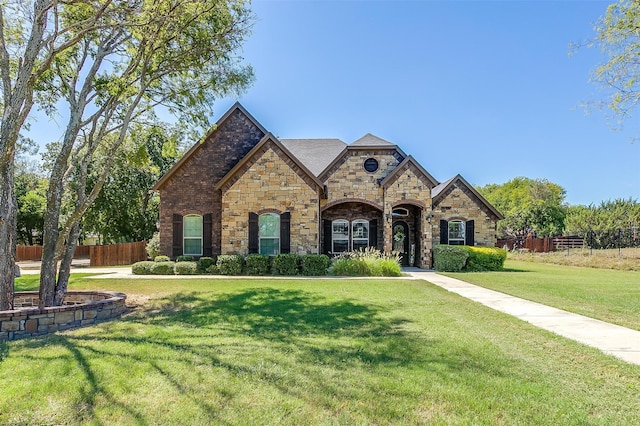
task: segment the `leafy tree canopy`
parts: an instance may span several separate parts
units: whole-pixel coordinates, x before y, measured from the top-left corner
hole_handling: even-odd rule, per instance
[[[504,215],[505,219],[498,223],[498,232],[500,237],[517,236],[523,236],[534,232],[538,237],[552,236],[561,234],[564,228],[565,207],[564,203],[565,191],[561,186],[544,179],[532,179],[524,177],[517,177],[503,184],[490,184],[476,189]]]

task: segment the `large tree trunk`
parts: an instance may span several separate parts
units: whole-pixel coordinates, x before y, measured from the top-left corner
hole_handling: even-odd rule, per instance
[[[60,306],[63,304],[65,296],[67,292],[71,265],[80,232],[80,228],[79,224],[75,224],[70,234],[70,236],[66,246],[64,255],[61,261],[55,291],[54,306]]]
[[[0,310],[9,310],[13,308],[14,283],[16,245],[17,209],[13,191],[14,173],[14,165],[13,161],[9,161],[0,165]]]

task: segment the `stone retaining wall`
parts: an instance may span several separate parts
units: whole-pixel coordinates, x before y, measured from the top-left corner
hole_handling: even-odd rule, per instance
[[[101,291],[76,291],[67,293],[63,306],[38,309],[39,297],[38,292],[16,292],[14,298],[14,310],[8,311],[0,311],[0,341],[4,341],[41,335],[63,330],[90,325],[117,317],[126,311],[126,295],[122,293]]]

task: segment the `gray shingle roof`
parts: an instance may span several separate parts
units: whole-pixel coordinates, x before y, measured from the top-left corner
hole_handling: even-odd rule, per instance
[[[338,139],[279,139],[284,146],[317,177],[346,147],[346,143]]]
[[[455,179],[459,176],[457,175],[439,184],[432,189],[431,194],[432,198],[434,198],[443,190]]]
[[[392,143],[369,133],[368,133],[363,136],[357,140],[353,142],[350,146],[394,146],[396,145]]]

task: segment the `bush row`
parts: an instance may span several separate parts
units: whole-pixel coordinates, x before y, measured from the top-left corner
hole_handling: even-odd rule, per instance
[[[482,271],[497,271],[503,269],[507,254],[506,250],[500,248],[490,247],[460,246],[438,245],[434,247],[434,269],[438,271],[449,272],[467,271],[471,272]]]
[[[326,275],[331,262],[328,256],[310,254],[301,256],[296,254],[279,254],[272,258],[267,255],[251,254],[244,258],[239,255],[219,255],[216,260],[209,257],[203,257],[196,261],[190,256],[179,256],[174,263],[166,256],[158,256],[152,261],[137,262],[132,267],[132,273],[138,275],[192,275],[197,274],[244,275],[290,275],[321,276]]]

